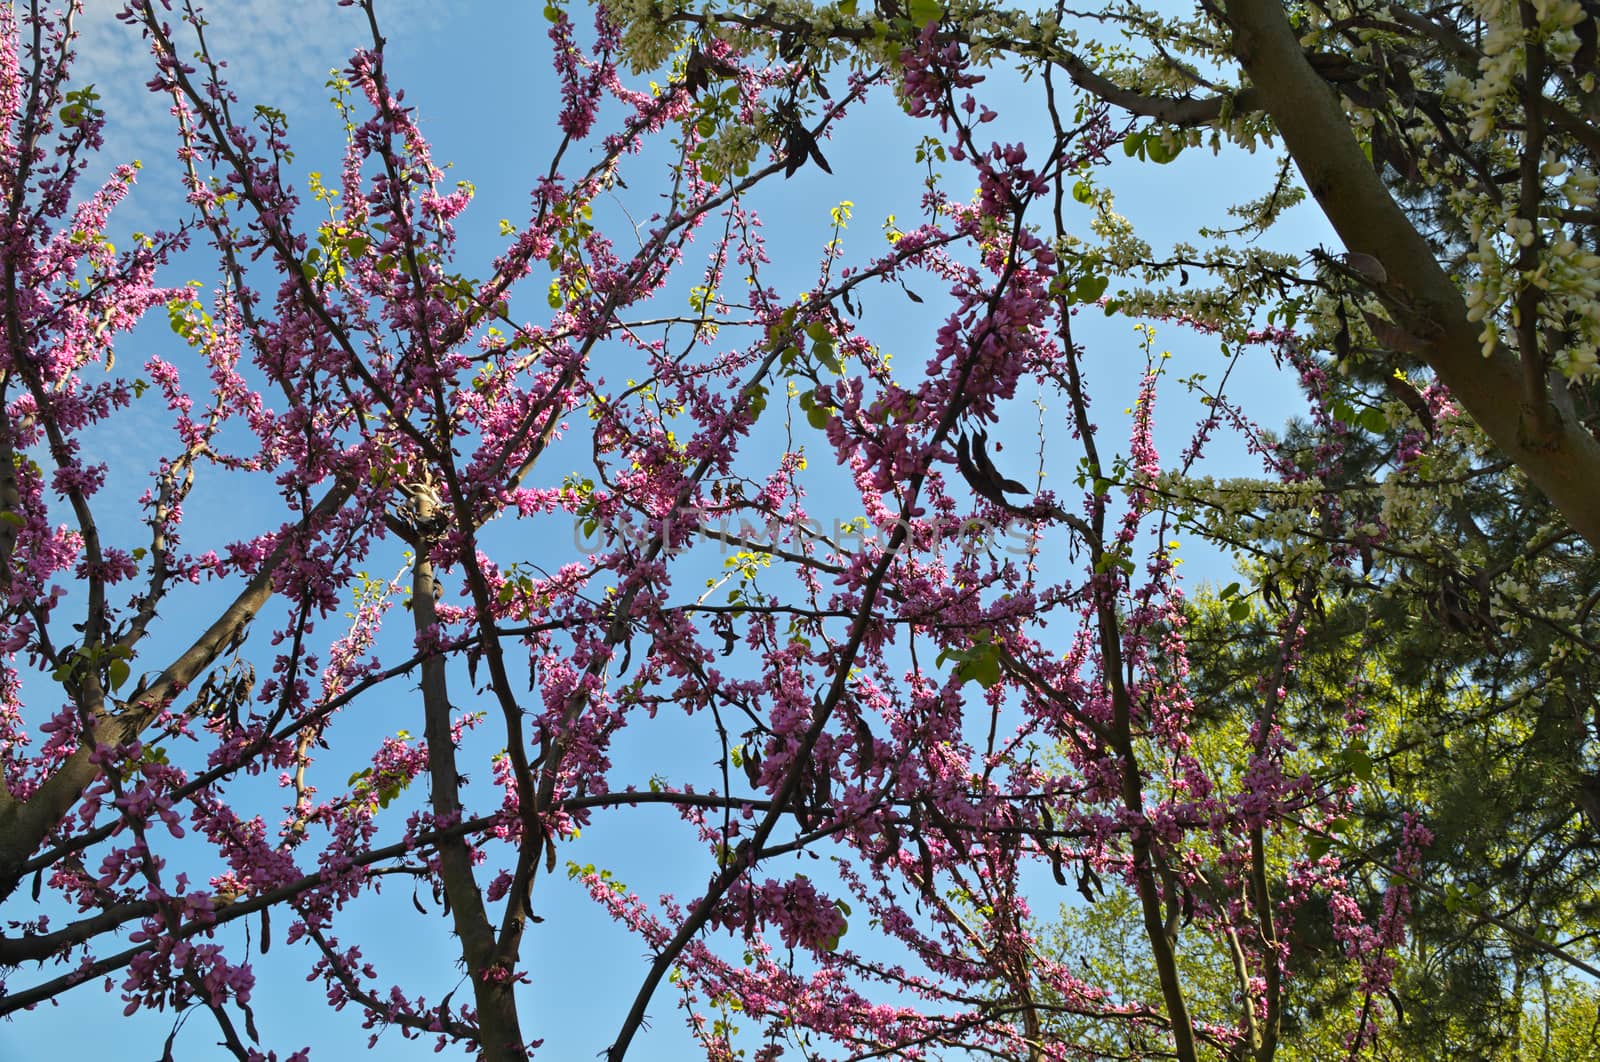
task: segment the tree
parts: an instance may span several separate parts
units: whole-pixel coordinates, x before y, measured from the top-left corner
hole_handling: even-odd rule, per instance
[[[74,16],[8,7],[4,49],[5,337],[0,512],[5,728],[0,816],[0,1015],[106,986],[138,1013],[200,1011],[239,1059],[297,1049],[255,1023],[253,940],[291,944],[336,1009],[355,1004],[366,1025],[499,1059],[526,1058],[546,1032],[526,1021],[528,963],[564,910],[560,869],[645,947],[616,1024],[592,1044],[619,1060],[674,992],[706,1057],[1093,1057],[1109,1053],[1272,1059],[1318,1007],[1354,1017],[1329,1036],[1353,1052],[1426,1040],[1405,1013],[1429,967],[1403,948],[1448,951],[1448,974],[1479,971],[1474,1003],[1503,1017],[1506,948],[1519,989],[1542,977],[1546,1014],[1574,1012],[1586,989],[1553,970],[1594,971],[1588,946],[1529,926],[1587,931],[1594,797],[1590,601],[1595,444],[1588,422],[1594,338],[1589,97],[1595,20],[1584,12],[1319,10],[1229,5],[1176,24],[1128,7],[1102,16],[1147,42],[1144,54],[1079,49],[1063,8],[1035,19],[973,5],[600,6],[590,27],[549,5],[561,139],[484,276],[458,270],[456,228],[475,190],[446,180],[391,73],[372,0],[348,5],[371,39],[330,84],[347,134],[336,180],[299,176],[284,112],[235,97],[198,11],[140,1],[120,16],[152,48],[152,90],[171,97],[189,217],[118,252],[106,226],[134,170],[73,205],[111,104],[69,80]],[[1205,134],[1253,143],[1275,126],[1348,249],[1309,257],[1229,247],[1224,232],[1160,259],[1115,214],[1103,180],[1108,153],[1165,163]],[[816,273],[797,284],[769,261],[755,205],[764,188],[833,169],[834,131],[890,94],[928,131],[914,158],[927,176],[875,254],[845,244],[852,204],[835,206]],[[1188,378],[1201,419],[1174,461],[1157,453],[1156,407],[1169,371],[1154,325],[1141,323],[1125,445],[1090,418],[1096,368],[1077,314],[1104,309],[1221,340],[1228,373]],[[692,888],[657,900],[571,852],[644,806],[676,812]],[[420,936],[444,924],[461,970],[432,1001],[426,972],[380,970],[338,932],[382,892],[411,887]],[[87,456],[95,432],[158,405],[167,423],[137,515],[106,512],[109,468]],[[1031,912],[1075,888],[1098,920],[1138,941],[1138,960],[1081,970]],[[1305,419],[1280,439],[1253,424],[1226,385],[1243,358],[1298,376]],[[183,509],[204,489],[275,497],[282,507],[252,538],[199,549]],[[1043,86],[1027,143],[991,144],[981,85],[1003,58]],[[1241,581],[1187,605],[1173,536],[1245,552]],[[162,306],[183,353],[116,376],[112,341]],[[1491,768],[1513,775],[1495,834],[1478,849],[1461,780]],[[1256,479],[1210,480],[1201,462],[1219,435],[1242,439],[1264,464]],[[910,303],[941,321],[927,353],[866,322]],[[1036,481],[1026,485],[1014,426],[1031,393],[1059,419],[1039,431]],[[1481,747],[1453,747],[1444,728],[1389,729],[1444,702],[1484,731]],[[156,280],[192,242],[215,256],[212,287]],[[1298,196],[1285,171],[1241,216],[1253,237]],[[1470,99],[1453,87],[1465,46],[1490,58]],[[1474,17],[1503,38],[1505,18],[1532,18],[1516,45],[1475,43]],[[1416,633],[1398,617],[1421,598],[1438,628]],[[1196,99],[1236,59],[1250,80]],[[1358,677],[1338,719],[1317,709]],[[637,745],[676,753],[638,770]],[[848,522],[815,519],[831,495]]]
[[[1333,853],[1353,884],[1350,894],[1369,913],[1381,909],[1408,814],[1428,823],[1427,873],[1414,882],[1406,948],[1400,949],[1378,1006],[1328,937],[1327,898],[1313,891],[1290,931],[1297,989],[1285,1008],[1282,1058],[1332,1058],[1360,1040],[1359,1057],[1592,1057],[1600,1043],[1593,1016],[1593,822],[1586,816],[1590,736],[1576,711],[1591,680],[1592,655],[1581,651],[1587,621],[1557,589],[1542,599],[1490,602],[1517,584],[1591,586],[1568,567],[1589,560],[1559,549],[1501,554],[1505,566],[1432,553],[1435,534],[1414,524],[1369,549],[1369,560],[1305,618],[1306,643],[1295,684],[1283,704],[1283,728],[1298,738],[1291,758],[1325,791],[1348,801],[1326,830],[1288,839],[1275,857],[1288,863]],[[1228,616],[1228,601],[1211,594],[1188,609],[1185,630],[1192,660],[1191,696],[1213,709],[1198,714],[1190,731],[1212,774],[1241,769],[1239,703],[1249,701],[1262,670],[1273,666],[1252,629]],[[1129,900],[1120,890],[1102,904],[1064,910],[1050,951],[1063,961],[1091,961],[1106,980],[1150,983],[1148,960],[1120,941],[1117,923]],[[1200,1007],[1225,1012],[1233,993],[1226,954],[1202,950],[1187,956],[1185,975]],[[1410,504],[1405,492],[1437,497],[1437,468],[1390,495],[1416,519],[1432,520],[1432,509]],[[1098,1030],[1104,1055],[1129,1054],[1134,1046],[1125,1030]],[[1483,517],[1482,479],[1470,479],[1458,511]]]

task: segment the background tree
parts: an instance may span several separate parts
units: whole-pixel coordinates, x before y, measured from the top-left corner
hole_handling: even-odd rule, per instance
[[[1296,743],[1287,768],[1315,781],[1306,809],[1336,807],[1338,816],[1319,825],[1304,811],[1291,812],[1306,830],[1286,836],[1273,858],[1286,863],[1332,859],[1354,884],[1350,898],[1376,913],[1395,878],[1396,851],[1414,815],[1428,824],[1427,870],[1408,897],[1412,917],[1379,996],[1326,933],[1338,921],[1315,886],[1289,931],[1295,988],[1284,1010],[1283,1056],[1315,1058],[1356,1051],[1360,1057],[1591,1057],[1600,1047],[1593,1015],[1595,834],[1589,806],[1593,755],[1592,555],[1537,491],[1509,470],[1437,385],[1405,392],[1313,369],[1307,373],[1327,409],[1314,422],[1296,424],[1272,448],[1283,467],[1328,466],[1320,505],[1308,508],[1269,481],[1170,485],[1170,505],[1239,551],[1242,580],[1196,598],[1183,612],[1189,694],[1198,706],[1189,735],[1212,777],[1245,769],[1252,708],[1279,659],[1261,629],[1292,614],[1305,633],[1299,662],[1281,700],[1281,725]],[[1150,984],[1151,963],[1119,935],[1129,896],[1121,891],[1100,905],[1063,907],[1051,954],[1090,965],[1107,981]],[[1182,963],[1200,1009],[1224,1010],[1235,994],[1225,950],[1199,950]],[[1283,592],[1332,542],[1337,560],[1306,609]],[[1152,1049],[1134,1030],[1102,1030],[1098,1050],[1107,1057]],[[1226,852],[1196,851],[1215,881],[1226,867]]]

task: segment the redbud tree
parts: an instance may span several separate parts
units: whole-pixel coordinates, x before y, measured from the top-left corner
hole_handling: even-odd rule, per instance
[[[1442,730],[1395,731],[1436,678],[1493,710],[1505,705],[1481,644],[1508,635],[1525,653],[1496,662],[1518,681],[1549,667],[1577,706],[1589,690],[1589,543],[1600,539],[1589,391],[1600,327],[1594,294],[1594,18],[1580,5],[1205,5],[1184,21],[1121,7],[1087,20],[965,3],[548,6],[553,152],[488,262],[457,253],[473,186],[448,180],[389,65],[376,0],[340,2],[366,40],[332,81],[344,152],[309,176],[280,111],[236,95],[195,5],[140,0],[119,13],[127,41],[149,49],[149,90],[168,102],[186,212],[120,250],[107,234],[135,169],[85,189],[112,100],[71,81],[75,13],[13,3],[0,30],[4,301],[0,443],[0,1012],[24,1028],[39,1005],[108,995],[178,1033],[191,1013],[237,1059],[309,1058],[301,1029],[255,1021],[268,948],[348,1023],[462,1055],[521,1060],[567,1029],[535,1005],[558,927],[592,905],[630,941],[609,964],[615,1023],[582,1037],[614,1061],[680,1010],[689,1049],[710,1058],[1290,1058],[1314,999],[1324,1042],[1357,1057],[1405,1033],[1405,962],[1418,906],[1447,901],[1541,960],[1594,974],[1586,946],[1519,921],[1515,887],[1474,887],[1428,821],[1449,803],[1419,746],[1449,750]],[[817,235],[808,272],[770,259],[760,213],[796,175],[832,172],[839,131],[888,107],[923,130],[901,208],[874,243],[847,241],[848,202]],[[1274,142],[1291,154],[1238,226],[1157,256],[1112,208],[1109,161]],[[1573,856],[1594,833],[1568,816],[1592,761],[1592,722],[1577,708],[1542,786],[1550,829],[1527,843],[1569,871],[1538,905],[1572,923]],[[451,949],[450,976],[371,958],[353,924],[395,893],[411,899],[405,933]],[[672,819],[671,886],[620,874],[587,854],[644,814]],[[1376,636],[1424,576],[1430,621],[1460,635],[1434,670]],[[1295,166],[1346,246],[1278,254],[1251,243],[1303,194]],[[1068,900],[1139,956],[1122,975],[1063,946],[1054,911]],[[247,537],[217,541],[184,510],[207,490],[255,498],[272,513]],[[1191,599],[1178,575],[1188,543],[1235,552],[1240,578]],[[1227,386],[1235,365],[1293,380],[1299,409],[1247,410]],[[1162,347],[1168,332],[1222,346],[1224,371],[1177,380]],[[149,420],[137,469],[94,457],[107,431]],[[998,82],[1022,70],[1027,133],[1003,140]],[[1085,320],[1142,321],[1107,359],[1089,348]],[[142,365],[113,353],[148,318],[172,332]],[[1104,408],[1106,362],[1135,367],[1127,413]],[[144,484],[134,513],[113,504],[110,477]],[[1219,479],[1207,459],[1222,444],[1244,455]],[[1158,449],[1163,402],[1188,422]],[[1386,623],[1351,634],[1350,599]],[[200,253],[212,268],[196,285],[178,271]]]

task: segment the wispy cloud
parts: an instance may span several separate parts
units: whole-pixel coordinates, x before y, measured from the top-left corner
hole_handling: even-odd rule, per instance
[[[325,84],[331,70],[345,68],[351,51],[372,41],[365,16],[358,8],[340,6],[333,0],[219,0],[204,7],[206,41],[212,55],[225,63],[225,77],[241,101],[240,116],[249,116],[258,103],[278,108],[290,116],[291,127],[326,125],[332,119]],[[115,19],[124,0],[85,0],[72,79],[77,85],[95,84],[107,114],[106,143],[95,179],[117,164],[139,159],[145,166],[140,189],[119,220],[145,229],[171,220],[178,200],[175,126],[170,100],[147,89],[154,69],[148,42],[137,29]],[[434,31],[445,16],[438,5],[419,0],[392,0],[379,6],[382,32],[395,42]],[[193,31],[178,34],[185,48],[196,48]],[[187,31],[174,15],[170,20],[178,30]]]

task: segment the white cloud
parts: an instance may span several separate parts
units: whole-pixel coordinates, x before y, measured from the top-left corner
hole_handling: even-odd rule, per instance
[[[326,85],[330,70],[346,68],[352,50],[372,44],[364,12],[327,0],[219,0],[203,7],[207,45],[212,55],[226,64],[223,74],[239,100],[236,119],[247,119],[259,103],[288,113],[292,140],[297,129],[332,125]],[[176,128],[167,96],[152,93],[147,85],[155,69],[148,43],[139,29],[114,18],[124,5],[122,0],[84,0],[72,79],[77,85],[95,84],[107,114],[106,145],[89,177],[98,182],[114,165],[137,159],[145,165],[136,197],[119,212],[119,222],[149,229],[172,221],[177,202]],[[439,6],[420,0],[392,0],[379,6],[380,30],[393,42],[434,31],[443,16]],[[174,15],[167,20],[177,29],[181,48],[191,53],[197,48],[194,34]]]

